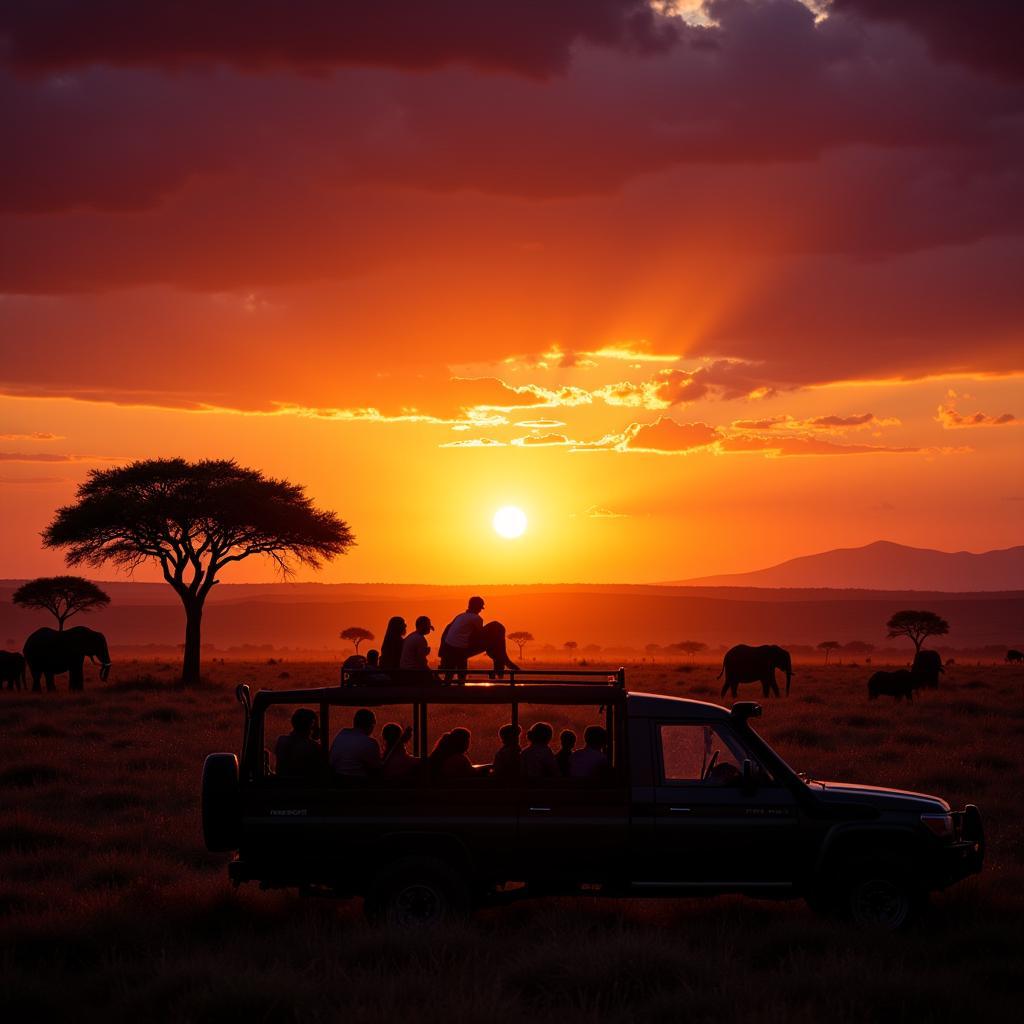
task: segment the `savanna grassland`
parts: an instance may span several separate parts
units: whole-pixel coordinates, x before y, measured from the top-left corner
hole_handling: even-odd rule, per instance
[[[541,900],[492,909],[438,932],[400,933],[366,923],[357,902],[335,903],[228,884],[225,856],[205,853],[199,829],[199,778],[205,754],[238,747],[240,719],[232,684],[243,679],[265,687],[334,683],[337,667],[327,664],[213,664],[207,685],[177,690],[169,663],[120,663],[105,686],[90,678],[83,695],[51,694],[0,693],[0,933],[0,1000],[6,1021],[121,1021],[262,1021],[639,1021],[673,1019],[723,1022],[992,1020],[1016,1009],[1024,932],[1024,791],[1020,761],[1024,729],[1024,670],[1003,666],[953,666],[938,691],[923,691],[912,706],[865,699],[866,668],[798,666],[791,698],[767,701],[758,728],[794,766],[815,776],[924,790],[981,805],[989,835],[986,872],[934,897],[924,919],[904,935],[868,935],[816,917],[802,905],[727,897],[701,901],[601,901],[592,897]],[[628,669],[630,688],[716,700],[715,667],[649,663]]]

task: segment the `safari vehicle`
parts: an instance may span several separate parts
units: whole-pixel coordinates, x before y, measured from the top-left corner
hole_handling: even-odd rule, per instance
[[[985,844],[980,814],[973,804],[954,812],[943,798],[910,792],[814,780],[792,770],[750,726],[762,711],[756,703],[738,702],[730,709],[690,699],[628,692],[622,669],[612,673],[516,671],[502,681],[471,672],[464,685],[360,685],[355,674],[336,687],[236,693],[245,713],[241,754],[211,753],[204,766],[202,815],[206,846],[213,851],[238,851],[228,868],[231,880],[345,897],[363,896],[367,912],[400,923],[430,921],[486,903],[541,894],[584,892],[603,897],[671,897],[735,893],[774,898],[804,898],[816,910],[844,915],[861,925],[895,929],[909,921],[931,892],[981,870]],[[265,748],[292,711],[301,706],[318,710],[325,756],[330,739],[360,706],[412,724],[412,752],[422,758],[448,722],[483,725],[492,750],[497,725],[545,716],[548,721],[592,721],[608,729],[607,774],[592,782],[570,778],[524,779],[501,785],[482,762],[473,778],[433,782],[422,772],[402,783],[325,776],[308,782],[273,775]]]

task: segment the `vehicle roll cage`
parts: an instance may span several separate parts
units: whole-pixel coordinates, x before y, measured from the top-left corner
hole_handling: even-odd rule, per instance
[[[305,704],[318,706],[321,744],[326,752],[331,736],[331,707],[375,707],[410,704],[413,718],[413,755],[424,758],[429,752],[428,713],[429,705],[509,705],[512,724],[519,724],[519,704],[547,704],[567,706],[598,706],[605,715],[609,741],[609,757],[615,764],[623,717],[620,713],[626,702],[625,670],[539,670],[506,672],[506,678],[495,678],[486,670],[467,670],[465,682],[442,683],[440,673],[432,673],[437,681],[426,680],[423,673],[342,672],[341,686],[279,690],[258,690],[253,697],[247,683],[236,687],[236,697],[244,711],[243,737],[240,761],[242,778],[252,781],[263,773],[264,715],[268,706]],[[383,674],[392,677],[390,682],[379,681]]]
[[[397,685],[402,685],[403,676],[419,687],[444,686],[479,686],[507,682],[509,686],[546,684],[563,685],[606,685],[625,689],[625,669],[621,666],[616,670],[585,669],[553,669],[535,670],[507,669],[502,676],[496,679],[494,671],[485,669],[447,670],[428,670],[433,682],[426,682],[426,672],[400,670],[387,672],[373,669],[341,670],[340,683],[341,687],[354,686],[362,688],[366,686],[379,687],[381,682],[364,682],[383,675],[389,675]],[[447,675],[455,677],[451,683],[444,680]]]

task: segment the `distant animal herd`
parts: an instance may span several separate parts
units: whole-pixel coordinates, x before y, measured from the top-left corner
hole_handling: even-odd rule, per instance
[[[22,652],[0,651],[0,689],[19,690],[28,689],[27,674],[32,676],[32,692],[42,692],[43,679],[49,692],[56,691],[54,676],[69,673],[69,691],[84,690],[84,662],[86,658],[100,663],[100,680],[106,680],[112,665],[106,639],[102,633],[83,627],[56,630],[44,627],[35,631],[27,638]],[[752,646],[741,644],[727,650],[718,678],[725,678],[720,692],[723,698],[729,693],[735,701],[740,684],[760,682],[764,698],[782,696],[775,676],[777,671],[785,674],[785,694],[789,696],[793,671],[790,653],[777,645]],[[937,688],[945,667],[939,653],[933,650],[919,650],[909,669],[880,670],[873,673],[867,682],[867,697],[872,700],[885,696],[912,702],[915,690]],[[1004,660],[1009,664],[1024,664],[1024,651],[1009,649]]]
[[[36,630],[26,640],[22,652],[0,651],[0,688],[19,689],[27,688],[26,673],[32,674],[32,692],[41,692],[44,678],[47,691],[56,691],[55,676],[69,673],[69,691],[80,691],[84,689],[84,663],[86,658],[99,662],[101,682],[107,679],[112,664],[106,639],[103,633],[81,626],[61,630],[44,627]]]

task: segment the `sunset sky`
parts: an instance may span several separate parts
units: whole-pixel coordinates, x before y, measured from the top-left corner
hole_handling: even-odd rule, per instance
[[[242,2],[0,2],[0,458],[0,578],[60,571],[62,557],[39,549],[39,532],[91,469],[154,456],[228,457],[297,482],[350,523],[359,545],[316,577],[325,581],[654,581],[757,568],[803,553],[883,539],[950,550],[1018,545],[1024,508],[1024,5],[1015,0],[681,0],[439,0]],[[490,518],[501,505],[522,507],[530,524],[520,539],[499,539]],[[248,561],[224,580],[273,579],[271,567]]]

